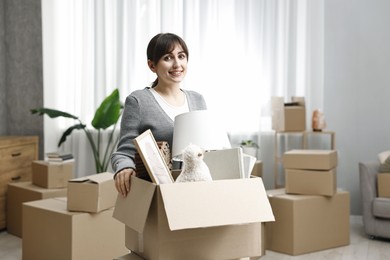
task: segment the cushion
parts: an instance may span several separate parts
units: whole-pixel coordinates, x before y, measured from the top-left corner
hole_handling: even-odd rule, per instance
[[[386,218],[390,218],[390,198],[375,198],[373,202],[373,214],[375,217]]]
[[[379,172],[384,173],[390,173],[390,155],[384,162],[380,164],[379,171]]]

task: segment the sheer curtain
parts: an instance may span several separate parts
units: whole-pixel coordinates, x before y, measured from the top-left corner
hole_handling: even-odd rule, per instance
[[[133,90],[143,88],[151,83],[155,77],[148,69],[146,63],[146,46],[151,37],[160,32],[173,32],[183,37],[189,48],[189,71],[182,88],[195,90],[203,94],[210,109],[220,114],[221,123],[225,124],[234,146],[241,138],[254,137],[259,143],[270,131],[270,97],[274,95],[285,96],[301,95],[306,97],[308,111],[322,107],[323,81],[322,77],[323,51],[322,43],[323,27],[323,0],[297,0],[293,1],[277,0],[166,0],[67,0],[42,0],[44,66],[44,106],[66,111],[80,117],[82,121],[89,124],[98,105],[115,88],[119,88],[122,101]],[[61,149],[72,152],[77,156],[76,174],[80,176],[94,173],[94,166],[88,145],[83,132],[75,132]],[[56,145],[63,131],[74,122],[67,120],[45,118],[45,153],[57,149]],[[267,142],[263,142],[261,150],[267,150]]]

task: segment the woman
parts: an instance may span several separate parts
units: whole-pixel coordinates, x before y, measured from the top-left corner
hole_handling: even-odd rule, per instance
[[[111,160],[113,168],[115,172],[115,184],[116,188],[121,195],[125,197],[130,190],[130,182],[131,176],[135,175],[135,164],[134,160],[136,149],[133,143],[133,139],[144,132],[145,130],[150,129],[157,141],[167,141],[170,148],[172,147],[173,129],[174,119],[176,115],[195,110],[202,110],[206,109],[206,104],[203,96],[196,92],[181,89],[180,84],[184,79],[187,72],[187,65],[189,53],[185,42],[179,36],[169,33],[162,33],[153,37],[149,43],[147,49],[147,63],[151,71],[157,74],[157,79],[153,82],[152,86],[141,90],[136,90],[127,97],[121,123],[120,138],[116,152],[113,153]]]

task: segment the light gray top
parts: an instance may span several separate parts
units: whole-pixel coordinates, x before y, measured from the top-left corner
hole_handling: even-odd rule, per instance
[[[120,138],[116,152],[113,153],[111,157],[112,168],[116,173],[126,168],[131,168],[135,169],[135,164],[134,160],[136,151],[137,150],[132,140],[150,128],[156,141],[167,141],[171,150],[172,148],[173,130],[174,122],[163,110],[149,89],[149,87],[141,90],[137,90],[133,92],[126,98],[125,105],[121,121]],[[206,103],[202,95],[194,91],[182,90],[185,94],[188,102],[189,111],[200,110],[206,110],[207,108]]]

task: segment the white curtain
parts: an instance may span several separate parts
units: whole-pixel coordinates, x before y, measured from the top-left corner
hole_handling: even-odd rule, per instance
[[[260,133],[269,133],[271,126],[269,103],[271,96],[305,96],[307,103],[307,111],[317,108],[322,109],[323,75],[323,0],[135,0],[42,0],[44,71],[44,106],[65,111],[80,117],[83,122],[90,124],[97,106],[115,88],[119,88],[122,102],[132,90],[143,88],[151,83],[155,77],[148,69],[146,64],[146,46],[151,37],[160,32],[173,32],[183,37],[189,48],[189,71],[183,87],[203,93],[210,109],[219,113],[230,134],[233,146],[243,138],[252,137],[262,140]],[[90,149],[83,132],[75,132],[61,149],[74,153],[77,157],[76,173],[80,176],[91,174],[95,171]],[[45,153],[57,149],[56,145],[63,131],[75,122],[62,119],[45,118]],[[264,142],[262,149],[267,149]]]

